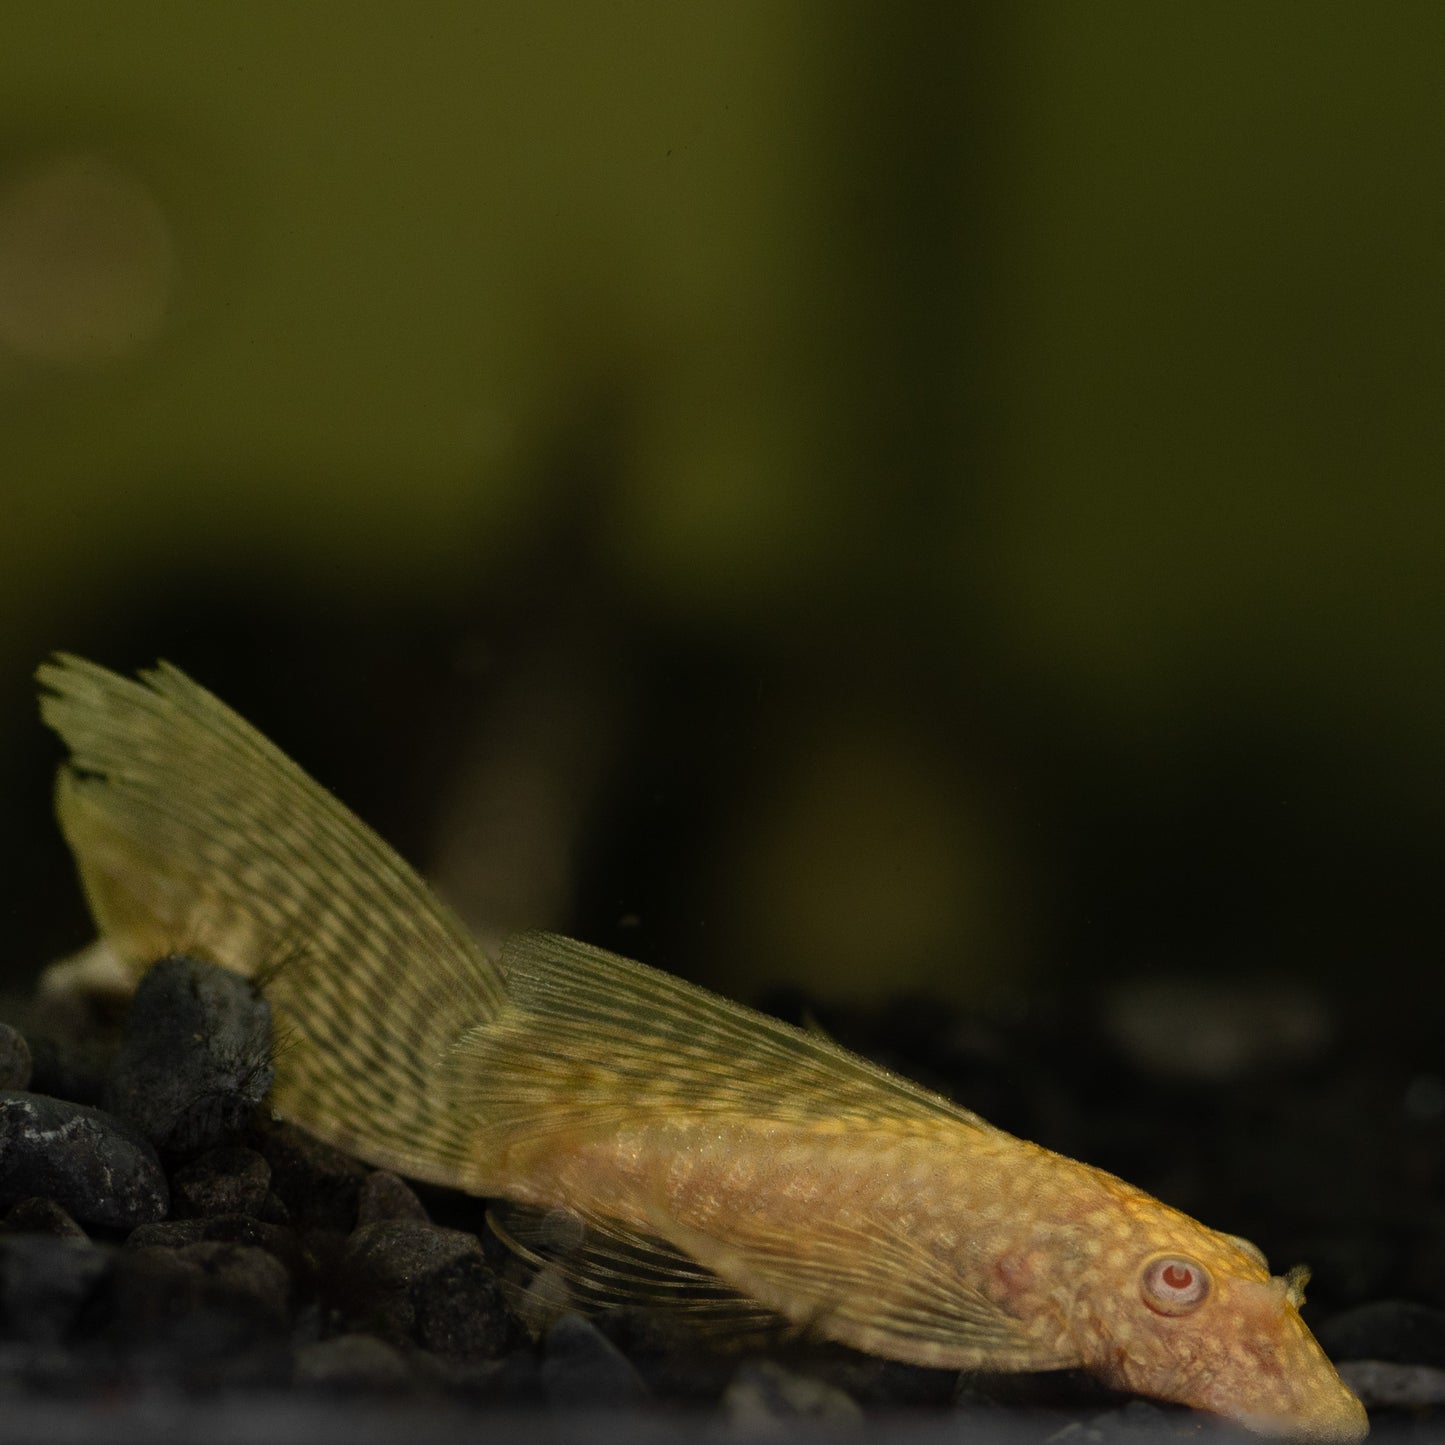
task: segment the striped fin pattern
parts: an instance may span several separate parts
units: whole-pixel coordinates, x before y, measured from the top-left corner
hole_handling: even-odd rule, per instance
[[[58,782],[57,810],[101,934],[137,974],[166,953],[181,950],[259,978],[275,1011],[279,1036],[274,1108],[324,1139],[414,1176],[454,1184],[472,1161],[472,1131],[451,1104],[445,1069],[458,1033],[497,1014],[503,995],[495,967],[411,868],[341,804],[214,696],[165,663],[133,682],[76,657],[61,656],[40,668],[42,716],[72,751]]]
[[[769,1219],[765,1213],[737,1210],[721,1231],[693,1227],[675,1218],[667,1222],[669,1241],[698,1264],[814,1333],[881,1356],[940,1368],[1049,1369],[1078,1364],[1073,1348],[1053,1354],[1018,1321],[909,1234],[882,1224],[847,1229],[834,1220],[821,1221],[800,1240],[798,1228]]]
[[[885,1124],[897,1129],[935,1129],[943,1121],[996,1135],[998,1131],[977,1116],[843,1049],[819,1034],[794,1027],[639,963],[559,935],[533,932],[508,938],[500,959],[509,1002],[499,1015],[466,1031],[456,1048],[467,1060],[465,1098],[476,1117],[508,1139],[654,1119],[716,1115],[845,1129],[860,1124]]]
[[[567,1306],[589,1313],[630,1304],[664,1309],[682,1315],[689,1327],[706,1334],[710,1342],[740,1347],[758,1345],[792,1331],[787,1320],[736,1290],[656,1236],[638,1232],[593,1211],[548,1209],[501,1201],[488,1209],[487,1220],[493,1234],[530,1270],[552,1269],[567,1288]]]

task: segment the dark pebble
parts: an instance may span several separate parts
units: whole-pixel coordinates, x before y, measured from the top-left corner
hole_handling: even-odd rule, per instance
[[[158,1247],[174,1250],[206,1238],[206,1232],[218,1221],[196,1218],[179,1220],[169,1219],[149,1223],[138,1227],[131,1232],[125,1241],[127,1248],[136,1249]],[[249,1225],[256,1224],[249,1217],[243,1216]]]
[[[338,1280],[341,1276],[349,1238],[339,1231],[321,1227],[313,1227],[297,1233],[308,1275],[319,1281],[328,1282]]]
[[[1115,1408],[1095,1415],[1082,1427],[1086,1437],[1091,1440],[1130,1439],[1141,1436],[1157,1439],[1173,1434],[1198,1438],[1200,1417],[1198,1413],[1179,1406],[1166,1406],[1142,1399],[1133,1399]]]
[[[181,1248],[175,1255],[184,1265],[197,1267],[208,1284],[207,1293],[213,1298],[227,1297],[245,1301],[254,1306],[258,1316],[279,1328],[288,1321],[293,1280],[286,1268],[274,1254],[261,1247],[218,1241],[204,1240]]]
[[[258,1145],[271,1167],[272,1189],[297,1225],[329,1227],[347,1235],[356,1225],[361,1184],[369,1172],[362,1163],[285,1122],[270,1128]]]
[[[1423,1365],[1445,1368],[1445,1310],[1405,1300],[1382,1300],[1359,1306],[1329,1318],[1317,1329],[1317,1337],[1327,1353],[1337,1360],[1376,1360],[1408,1365]]]
[[[409,1221],[430,1222],[427,1210],[413,1190],[398,1176],[388,1171],[378,1170],[367,1175],[359,1190],[357,1215],[358,1226],[387,1221]]]
[[[475,1235],[414,1221],[383,1221],[358,1227],[349,1239],[339,1264],[338,1300],[348,1318],[359,1328],[371,1330],[395,1345],[417,1345],[451,1361],[490,1359],[502,1354],[516,1341],[516,1328],[505,1309],[495,1277]]]
[[[40,1095],[16,1092],[0,1092],[0,1209],[32,1196],[52,1199],[82,1223],[123,1229],[165,1217],[169,1202],[167,1184],[154,1150],[134,1129],[104,1112]]]
[[[243,1146],[224,1146],[208,1151],[173,1173],[171,1183],[174,1212],[179,1216],[203,1217],[234,1214],[259,1215],[267,1200],[271,1177],[270,1165],[259,1152]]]
[[[308,1252],[293,1230],[245,1215],[221,1215],[207,1218],[161,1221],[141,1226],[130,1233],[125,1242],[127,1250],[162,1248],[177,1252],[197,1243],[229,1244],[264,1249],[276,1257],[291,1274],[299,1276],[313,1272],[308,1262]]]
[[[172,956],[153,965],[136,990],[106,1088],[106,1107],[135,1123],[161,1150],[191,1152],[213,1147],[243,1127],[270,1089],[272,1078],[270,1008],[247,980],[230,970],[182,956]]]
[[[749,1362],[739,1367],[723,1396],[722,1409],[731,1425],[750,1432],[762,1427],[783,1422],[807,1421],[831,1428],[860,1425],[864,1417],[861,1408],[846,1392],[824,1381],[794,1372],[773,1361],[761,1360]]]
[[[24,1036],[9,1024],[0,1022],[0,1090],[24,1090],[28,1088],[32,1078],[32,1060],[30,1048]]]
[[[822,1377],[844,1391],[866,1409],[875,1406],[899,1409],[944,1408],[955,1401],[960,1377],[956,1371],[919,1366],[848,1352],[830,1363]]]
[[[36,1234],[0,1236],[0,1337],[43,1343],[57,1343],[67,1337],[113,1267],[114,1251],[87,1241]]]
[[[45,1234],[60,1238],[85,1239],[87,1234],[67,1211],[51,1198],[29,1197],[21,1200],[13,1206],[5,1217],[5,1225],[14,1232]]]
[[[413,1383],[413,1373],[407,1360],[396,1348],[373,1335],[352,1333],[304,1345],[295,1354],[294,1380],[298,1384],[349,1394],[360,1391],[396,1391]]]
[[[449,1391],[489,1405],[506,1407],[511,1410],[536,1409],[548,1403],[542,1380],[542,1366],[534,1351],[529,1348],[516,1350],[499,1359],[463,1366],[453,1366],[447,1381]]]
[[[290,1376],[290,1353],[283,1316],[278,1315],[277,1303],[289,1289],[289,1281],[274,1260],[262,1251],[201,1244],[179,1251],[155,1247],[120,1251],[106,1287],[92,1304],[90,1330],[107,1343],[133,1379],[184,1385],[193,1388],[283,1384]]]
[[[663,1309],[631,1305],[610,1308],[592,1317],[592,1323],[630,1361],[648,1387],[659,1398],[685,1403],[718,1400],[738,1367],[736,1352],[720,1349],[702,1333],[687,1326],[685,1319]]]
[[[274,1190],[268,1190],[256,1213],[258,1218],[269,1223],[281,1225],[288,1225],[292,1223],[291,1214],[284,1202]]]
[[[141,1348],[167,1334],[177,1323],[195,1315],[202,1305],[203,1281],[199,1267],[183,1264],[176,1251],[168,1248],[127,1249],[120,1252],[103,1298],[96,1303],[91,1324],[94,1332],[107,1331],[126,1345]]]
[[[576,1314],[565,1314],[554,1323],[544,1336],[541,1381],[548,1402],[557,1408],[638,1406],[649,1399],[648,1387],[627,1359],[591,1322]]]

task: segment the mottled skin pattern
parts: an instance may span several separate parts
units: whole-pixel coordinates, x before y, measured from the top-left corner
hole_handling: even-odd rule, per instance
[[[777,1125],[676,1122],[597,1136],[561,1136],[509,1158],[505,1192],[541,1205],[587,1204],[674,1243],[739,1289],[823,1335],[869,1352],[934,1367],[1005,1369],[1086,1368],[1112,1387],[1221,1413],[1261,1433],[1351,1442],[1367,1433],[1367,1416],[1305,1327],[1285,1280],[1271,1275],[1254,1247],[1205,1227],[1109,1174],[995,1130],[987,1136],[943,1123],[910,1139],[853,1132],[839,1138]],[[1015,1344],[920,1339],[879,1327],[890,1286],[906,1304],[919,1274],[868,1271],[850,1287],[845,1270],[827,1270],[834,1292],[822,1299],[782,1287],[756,1265],[761,1240],[798,1257],[846,1256],[873,1241],[909,1239],[918,1270],[930,1270],[941,1288],[976,1286],[1019,1327]],[[1186,1256],[1208,1269],[1212,1286],[1202,1306],[1183,1317],[1158,1313],[1145,1302],[1139,1286],[1141,1267],[1158,1255]]]
[[[57,809],[101,937],[89,958],[129,988],[163,954],[181,950],[262,979],[278,1025],[274,1110],[373,1164],[531,1207],[571,1210],[602,1243],[593,1258],[615,1263],[642,1242],[674,1300],[700,1281],[724,1301],[886,1357],[927,1365],[997,1370],[1083,1367],[1113,1386],[1217,1412],[1265,1433],[1344,1443],[1365,1434],[1365,1415],[1301,1320],[1302,1280],[1273,1278],[1253,1245],[1212,1231],[1106,1173],[1011,1137],[965,1110],[832,1044],[633,962],[555,935],[518,935],[492,960],[392,850],[264,738],[206,691],[165,665],[134,682],[72,657],[42,667],[42,714],[72,749],[57,788]]]

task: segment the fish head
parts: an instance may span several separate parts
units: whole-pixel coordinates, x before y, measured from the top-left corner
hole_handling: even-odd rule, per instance
[[[1113,1387],[1214,1412],[1260,1434],[1335,1445],[1362,1440],[1369,1428],[1363,1405],[1343,1381],[1299,1314],[1308,1273],[1301,1265],[1284,1276],[1272,1276],[1262,1253],[1246,1240],[1214,1232],[1142,1195],[1125,1229],[1115,1230],[1095,1256],[1080,1311],[1088,1321],[1079,1348],[1090,1370]]]

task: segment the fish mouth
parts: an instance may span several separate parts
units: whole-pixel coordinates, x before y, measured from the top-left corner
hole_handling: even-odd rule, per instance
[[[1308,1445],[1355,1445],[1369,1433],[1368,1418],[1362,1404],[1351,1394],[1350,1399],[1354,1407],[1312,1416],[1280,1416],[1243,1413],[1232,1414],[1229,1418],[1235,1423],[1254,1433],[1275,1438],[1304,1442]]]
[[[1298,1313],[1308,1270],[1301,1266],[1266,1282],[1235,1281],[1232,1292],[1238,1338],[1255,1346],[1231,1351],[1206,1388],[1201,1404],[1259,1435],[1323,1445],[1354,1445],[1368,1434],[1369,1422],[1363,1403],[1345,1383]]]
[[[1355,1445],[1369,1433],[1368,1417],[1361,1400],[1338,1379],[1309,1391],[1283,1409],[1257,1410],[1241,1408],[1237,1400],[1223,1407],[1211,1406],[1214,1412],[1256,1434],[1273,1438],[1305,1442],[1309,1445]]]

